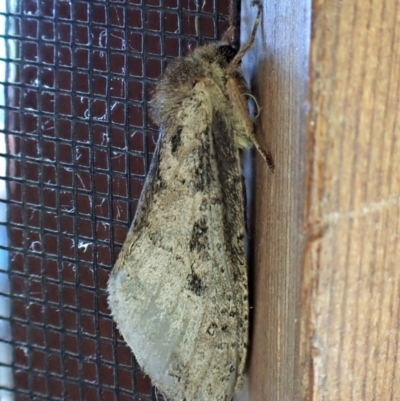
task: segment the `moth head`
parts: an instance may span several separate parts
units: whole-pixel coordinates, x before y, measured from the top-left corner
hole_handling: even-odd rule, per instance
[[[217,47],[217,52],[226,63],[227,64],[229,64],[233,59],[238,52],[238,50],[232,46],[228,45],[221,45]]]

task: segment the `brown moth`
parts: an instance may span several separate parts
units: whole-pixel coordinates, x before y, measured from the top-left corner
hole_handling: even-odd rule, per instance
[[[133,351],[138,362],[161,392],[171,401],[229,401],[241,386],[248,345],[248,294],[247,271],[244,247],[245,217],[239,150],[254,145],[268,162],[267,158],[254,136],[253,123],[249,115],[246,96],[251,96],[240,70],[240,61],[254,41],[260,18],[261,4],[257,3],[258,11],[250,39],[238,52],[232,46],[211,44],[197,48],[189,56],[176,59],[169,66],[157,86],[152,105],[154,118],[161,127],[160,137],[139,203],[137,212],[108,284],[109,302],[113,316],[124,338]]]

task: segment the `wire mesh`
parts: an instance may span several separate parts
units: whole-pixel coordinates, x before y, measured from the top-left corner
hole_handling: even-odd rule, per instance
[[[93,1],[58,0],[3,0],[0,10],[0,54],[1,94],[0,167],[0,220],[0,400],[156,400],[156,394],[113,324],[107,304],[106,287],[108,277],[129,228],[158,137],[157,127],[149,120],[147,101],[157,78],[164,69],[169,59],[186,53],[201,42],[219,39],[229,24],[229,2],[224,0],[127,0]]]

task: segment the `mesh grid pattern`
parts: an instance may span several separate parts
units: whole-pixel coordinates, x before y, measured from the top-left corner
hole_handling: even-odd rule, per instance
[[[0,268],[0,300],[5,306],[0,309],[0,400],[156,400],[156,393],[149,380],[142,372],[112,322],[105,292],[108,277],[132,221],[158,135],[157,128],[148,117],[147,101],[157,78],[170,58],[185,54],[199,43],[219,38],[229,25],[229,2],[224,0],[131,0],[97,1],[53,0],[3,0],[5,5],[0,12],[0,20],[3,25],[0,44],[4,51],[0,61],[4,71],[0,89],[5,100],[0,107],[1,124],[0,139],[5,146],[0,155],[6,165],[0,180],[4,188],[0,201],[6,213],[0,224],[7,236],[0,241],[0,257],[6,257]]]

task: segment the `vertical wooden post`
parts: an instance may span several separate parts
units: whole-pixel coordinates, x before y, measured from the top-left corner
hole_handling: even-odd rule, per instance
[[[264,0],[262,31],[258,33],[257,44],[245,62],[244,69],[254,78],[253,87],[262,109],[257,128],[265,145],[274,156],[276,171],[272,174],[259,158],[256,164],[255,198],[254,269],[250,285],[254,298],[249,366],[249,397],[252,401],[311,400],[400,400],[400,169],[398,165],[400,158],[400,0],[311,1],[284,0],[277,2]],[[247,37],[256,11],[243,2],[242,37]]]

